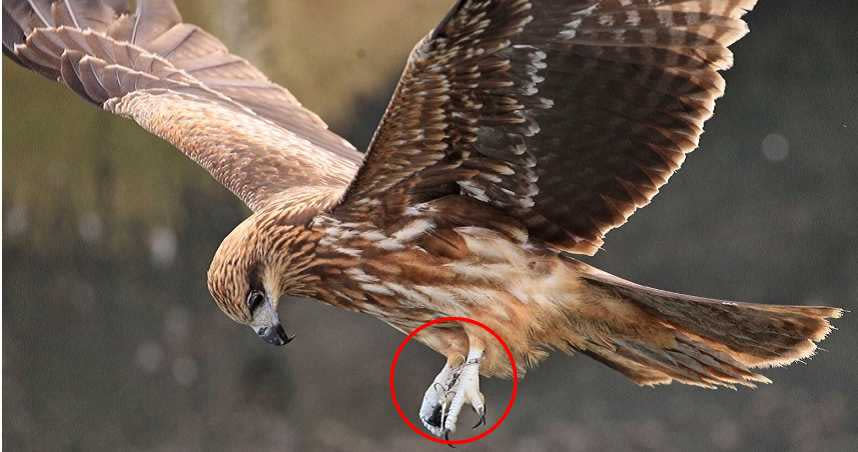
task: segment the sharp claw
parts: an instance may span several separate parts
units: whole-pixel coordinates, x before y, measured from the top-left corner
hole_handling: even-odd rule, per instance
[[[486,416],[487,408],[484,403],[483,406],[481,410],[474,409],[475,413],[480,417],[478,421],[472,428],[472,429],[476,429],[477,428],[481,425],[487,425],[486,420]]]
[[[480,419],[478,421],[472,428],[472,429],[476,429],[477,428],[481,425],[487,425],[486,416],[486,412],[485,407],[482,412],[483,413],[477,413],[480,415]]]
[[[448,429],[444,429],[444,433],[443,434],[444,438],[446,441],[450,441],[449,434],[450,436],[450,430]],[[455,446],[451,444],[447,444],[449,447],[454,448],[455,448]]]

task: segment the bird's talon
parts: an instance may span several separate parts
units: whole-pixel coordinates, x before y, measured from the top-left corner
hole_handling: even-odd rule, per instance
[[[483,410],[478,421],[471,429],[475,429],[483,425],[483,426],[487,425],[485,410]]]
[[[479,359],[482,351],[473,351],[467,360],[459,359],[448,362],[426,391],[420,410],[420,418],[426,429],[436,436],[448,440],[451,433],[455,432],[457,421],[462,409],[466,405],[470,405],[481,419],[475,428],[481,424],[485,424],[485,400],[479,389]],[[451,362],[459,366],[452,366]]]

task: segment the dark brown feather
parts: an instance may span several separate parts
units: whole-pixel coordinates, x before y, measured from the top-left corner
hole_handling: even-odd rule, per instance
[[[363,164],[336,214],[346,217],[384,219],[367,211],[369,205],[354,202],[369,197],[407,196],[399,187],[439,166],[467,168],[478,173],[440,187],[436,195],[461,194],[500,208],[526,225],[533,238],[569,252],[594,254],[607,231],[625,222],[635,209],[647,204],[697,144],[704,121],[711,116],[715,99],[723,93],[724,83],[718,71],[729,67],[733,59],[727,47],[747,31],[741,16],[755,4],[755,0],[579,1],[492,0],[458,2],[437,28],[415,47]]]

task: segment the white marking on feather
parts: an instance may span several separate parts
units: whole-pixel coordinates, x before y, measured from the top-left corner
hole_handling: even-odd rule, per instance
[[[405,246],[395,239],[391,238],[387,238],[376,243],[376,246],[385,250],[392,251],[403,249]]]
[[[454,230],[459,232],[471,252],[483,259],[488,261],[501,262],[505,261],[510,262],[516,262],[524,259],[524,251],[515,243],[504,237],[499,233],[495,231],[483,228],[475,227],[459,227]]]
[[[337,251],[341,253],[349,255],[353,257],[360,257],[362,251],[354,248],[340,247],[341,248],[337,248]]]
[[[514,196],[517,194],[511,190],[508,189],[503,187],[499,187],[500,191],[510,196]]]
[[[540,107],[546,109],[552,108],[554,105],[554,101],[551,99],[546,98],[542,97],[539,97],[538,99]]]
[[[536,121],[530,120],[532,121],[528,121],[527,128],[527,129],[524,134],[526,136],[533,136],[537,134],[541,131],[541,129],[539,125]]]
[[[426,306],[429,302],[429,298],[424,294],[396,283],[390,282],[386,282],[386,286],[401,296],[412,305]]]
[[[535,205],[535,201],[533,201],[529,196],[528,198],[524,198],[519,200],[519,207],[524,208],[530,208],[534,206]]]
[[[370,207],[379,205],[380,201],[379,200],[375,198],[367,197],[368,198],[363,198],[358,200],[354,202],[355,205],[364,206],[370,206]]]
[[[350,239],[357,235],[359,231],[355,230],[342,230],[339,235],[339,239],[344,240]]]
[[[393,234],[393,238],[401,242],[404,241],[409,241],[420,236],[429,231],[435,226],[434,222],[428,219],[417,219],[410,222],[401,229],[397,231]]]
[[[345,229],[338,226],[330,226],[323,229],[323,232],[325,235],[322,240],[326,240],[330,242],[334,240],[340,240],[349,239],[353,237],[357,234],[357,231],[350,229]]]
[[[479,175],[479,177],[493,183],[498,183],[502,182],[502,178],[496,175],[490,173],[484,172]]]
[[[422,204],[418,204],[414,206],[407,207],[404,214],[407,216],[414,216],[430,212],[435,212],[436,210],[430,205],[424,203]]]
[[[577,18],[565,24],[565,27],[567,27],[567,29],[576,29],[581,25],[582,19],[583,18]]]
[[[470,181],[461,181],[456,183],[458,183],[462,190],[472,197],[478,200],[485,202],[490,202],[489,198],[486,194],[484,189],[480,188],[475,185]]]
[[[439,303],[444,303],[448,305],[456,304],[456,299],[450,291],[440,287],[432,286],[418,285],[413,288],[422,293],[434,302]]]
[[[506,165],[498,165],[494,168],[499,174],[506,175],[514,175],[516,171],[512,168]]]
[[[633,26],[638,26],[640,23],[640,19],[641,21],[640,15],[637,11],[633,10],[627,12],[626,24]]]
[[[371,241],[379,241],[383,240],[387,238],[384,234],[379,231],[374,229],[375,230],[369,230],[361,233],[360,235],[363,239]]]
[[[600,6],[600,2],[597,2],[592,5],[588,7],[575,12],[574,14],[577,15],[590,15]]]
[[[482,281],[495,281],[504,276],[497,273],[495,269],[489,267],[484,265],[476,265],[472,262],[452,262],[444,265],[456,273],[464,276],[470,279]]]
[[[562,39],[566,39],[570,40],[575,38],[577,34],[577,29],[580,25],[582,21],[582,18],[577,18],[565,24],[565,28],[558,33],[558,37]]]
[[[384,295],[393,296],[395,295],[393,291],[389,288],[383,285],[377,284],[360,283],[360,287],[365,291]]]
[[[538,89],[535,86],[536,82],[532,81],[525,84],[522,90],[522,94],[527,95],[525,96],[530,96],[535,94],[538,93]]]
[[[379,281],[377,277],[366,274],[363,270],[357,267],[351,267],[344,272],[356,281],[364,283],[375,283]]]

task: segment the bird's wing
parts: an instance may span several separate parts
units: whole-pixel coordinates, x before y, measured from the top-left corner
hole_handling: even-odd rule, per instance
[[[607,231],[622,224],[637,208],[647,204],[698,143],[704,121],[712,115],[715,99],[722,95],[725,83],[719,72],[733,63],[728,46],[748,32],[741,18],[757,0],[459,0],[439,26],[415,47],[364,161],[335,214],[353,218],[371,218],[377,222],[404,212],[404,207],[432,197],[458,193],[498,207],[527,226],[531,237],[572,253],[594,254]]]
[[[150,132],[167,140],[203,167],[255,211],[275,200],[277,194],[295,186],[346,187],[362,157],[349,143],[330,131],[320,118],[305,108],[284,88],[271,82],[249,62],[230,53],[220,41],[199,27],[184,23],[172,0],[137,0],[135,10],[131,9],[127,0],[3,0],[3,51],[14,61],[47,77],[61,82],[89,101],[107,110],[133,119]]]

